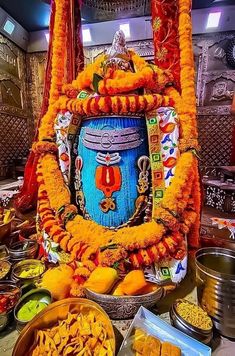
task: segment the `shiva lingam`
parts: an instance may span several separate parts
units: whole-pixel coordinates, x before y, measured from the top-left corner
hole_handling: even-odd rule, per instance
[[[100,224],[109,228],[115,229],[125,226],[130,226],[150,219],[152,207],[151,177],[148,139],[152,138],[150,144],[155,146],[159,152],[154,155],[155,177],[163,185],[168,186],[174,174],[174,170],[179,152],[177,144],[179,134],[177,116],[174,108],[158,108],[157,118],[152,120],[152,124],[159,122],[159,129],[152,128],[150,123],[148,129],[144,113],[135,113],[131,112],[126,115],[104,114],[97,116],[89,116],[83,117],[82,123],[75,140],[75,175],[74,179],[75,183],[76,201],[85,219],[91,219]],[[111,77],[115,73],[136,72],[135,65],[131,58],[131,53],[127,48],[123,31],[116,31],[112,46],[107,50],[102,66],[102,76]],[[69,137],[68,128],[72,119],[72,114],[67,112],[58,114],[56,125],[57,141],[60,153],[60,164],[66,183],[71,185],[71,159],[64,159],[65,155],[70,156],[71,145],[68,138]],[[97,93],[82,90],[77,98],[96,97]],[[93,84],[95,90],[97,85],[101,76],[95,74]],[[161,199],[163,195],[160,183],[156,199]],[[144,87],[127,93],[132,94],[143,93]],[[163,159],[163,166],[161,162],[161,155]],[[165,78],[169,82],[171,78]]]

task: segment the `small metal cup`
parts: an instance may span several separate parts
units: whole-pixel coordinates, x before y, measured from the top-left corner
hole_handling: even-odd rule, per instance
[[[178,314],[176,307],[177,305],[181,300],[176,300],[172,305],[170,310],[170,314],[171,324],[178,329],[188,335],[207,345],[209,345],[213,337],[213,332],[212,328],[208,330],[205,330],[194,326],[189,323]]]

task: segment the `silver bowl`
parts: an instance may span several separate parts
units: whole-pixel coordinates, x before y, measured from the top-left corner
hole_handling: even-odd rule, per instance
[[[22,284],[31,282],[32,283],[40,279],[42,275],[45,271],[46,269],[45,265],[41,260],[31,259],[26,259],[15,264],[12,269],[12,278]],[[35,266],[39,266],[43,269],[42,270],[41,272],[30,277],[21,277],[20,275],[22,271],[26,270],[26,271],[31,269],[31,268]]]
[[[9,261],[5,260],[0,260],[0,280],[2,280],[6,279],[9,274],[10,274],[11,268],[11,263]],[[5,271],[4,269],[5,267]]]
[[[7,249],[6,245],[1,245],[0,248],[0,261],[8,261],[10,258],[8,248]]]
[[[32,259],[36,257],[38,250],[39,246],[37,242],[32,240],[28,240],[30,241],[20,241],[12,244],[8,249],[9,250],[10,260],[15,263],[26,259]]]
[[[170,312],[170,316],[171,324],[175,327],[189,336],[190,336],[205,344],[209,345],[213,337],[213,325],[210,330],[205,330],[194,326],[189,323],[178,314],[176,307],[177,307],[177,303],[179,303],[183,300],[181,299],[175,301],[171,307]]]
[[[139,310],[140,306],[144,306],[146,308],[150,308],[154,306],[162,297],[164,293],[163,288],[159,287],[158,289],[150,293],[144,295],[132,296],[116,296],[103,294],[99,294],[88,289],[85,289],[85,293],[87,298],[94,301],[98,304],[104,309],[111,319],[129,319],[133,317],[137,312]]]
[[[6,326],[7,326],[9,322],[14,308],[20,298],[21,294],[21,291],[13,281],[1,281],[0,284],[0,298],[12,296],[12,305],[9,305],[7,310],[4,312],[0,312],[0,331],[4,330]]]
[[[28,292],[19,300],[14,309],[14,317],[16,321],[17,325],[17,330],[21,331],[23,328],[29,321],[24,321],[18,318],[17,314],[21,307],[25,304],[30,300],[37,300],[43,302],[48,305],[51,304],[52,300],[52,297],[50,291],[46,289],[40,288],[31,290]]]

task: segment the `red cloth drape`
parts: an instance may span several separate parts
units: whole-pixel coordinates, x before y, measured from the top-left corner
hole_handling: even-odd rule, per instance
[[[24,178],[24,182],[23,186],[21,190],[14,200],[14,204],[16,209],[22,212],[30,211],[36,207],[38,187],[36,174],[38,159],[39,157],[31,150],[25,167]],[[47,60],[44,79],[44,83],[43,98],[40,116],[37,121],[36,131],[34,137],[34,142],[37,141],[38,135],[38,129],[40,125],[42,117],[46,112],[48,108],[49,94],[51,79],[52,48],[53,35],[55,14],[55,3],[56,2],[52,1],[51,6],[50,26],[49,35],[49,44],[48,49]]]
[[[70,82],[74,79],[78,71],[82,70],[84,65],[83,47],[81,38],[81,26],[80,5],[79,0],[70,0],[70,5],[67,18],[68,19],[67,38],[67,59],[65,71],[65,81]],[[21,212],[29,211],[36,208],[38,187],[36,174],[38,159],[39,157],[31,150],[25,167],[24,180],[23,186],[20,192],[16,197],[14,201],[15,208]],[[42,104],[41,113],[37,123],[36,131],[34,139],[34,143],[38,138],[38,129],[40,126],[41,120],[48,108],[50,86],[51,80],[52,51],[52,47],[54,28],[56,6],[54,0],[51,1],[51,11],[49,37],[49,43],[46,68],[45,72],[43,100]],[[79,67],[75,68],[76,58],[79,58]]]
[[[151,0],[152,23],[153,33],[154,49],[154,53],[155,61],[156,65],[162,69],[169,69],[173,75],[175,87],[180,90],[180,64],[179,60],[180,58],[178,26],[178,0]]]

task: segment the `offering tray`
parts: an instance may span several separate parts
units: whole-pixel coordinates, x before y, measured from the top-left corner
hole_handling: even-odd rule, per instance
[[[132,350],[131,346],[133,342],[133,333],[136,328],[142,329],[147,333],[157,338],[162,341],[166,341],[171,343],[179,347],[181,351],[182,356],[188,356],[186,355],[197,356],[211,356],[211,349],[207,346],[201,343],[181,332],[164,321],[159,317],[155,315],[148,310],[143,307],[141,307],[135,317],[124,340],[119,352],[117,356],[130,356],[135,354]]]

